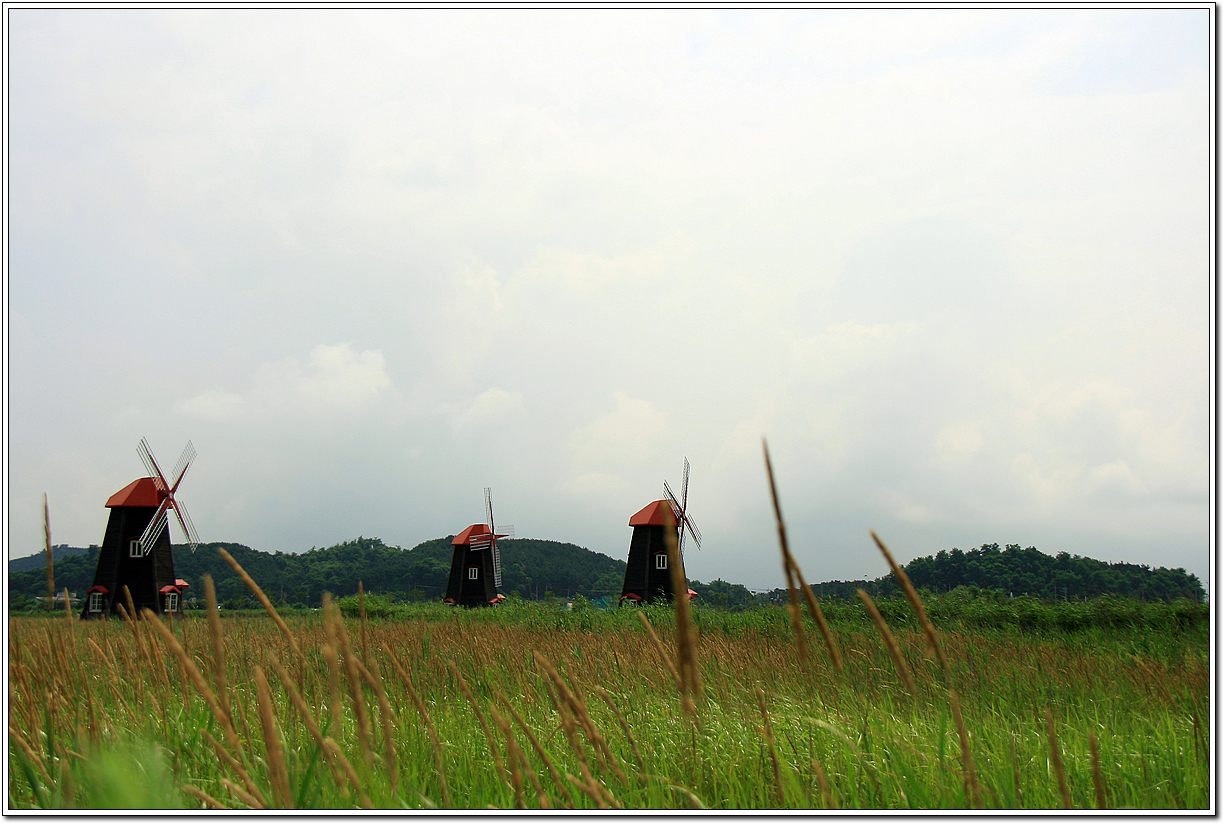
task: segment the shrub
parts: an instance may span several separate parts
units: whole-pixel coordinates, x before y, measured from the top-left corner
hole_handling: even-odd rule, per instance
[[[384,618],[391,617],[402,611],[402,606],[394,603],[390,595],[382,594],[372,594],[366,593],[364,597],[365,614],[369,618]],[[343,615],[350,618],[360,616],[361,609],[359,596],[351,595],[336,600],[337,605]]]

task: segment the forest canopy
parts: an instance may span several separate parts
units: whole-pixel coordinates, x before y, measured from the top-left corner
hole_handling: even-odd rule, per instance
[[[220,602],[231,607],[255,607],[250,591],[215,549],[225,548],[277,604],[318,607],[324,591],[340,597],[356,594],[359,581],[367,593],[387,595],[398,601],[434,601],[443,598],[452,557],[450,536],[426,541],[410,549],[384,544],[380,539],[361,537],[327,548],[314,548],[302,553],[263,552],[235,543],[203,543],[194,554],[179,546],[174,553],[177,576],[190,582],[186,600],[203,597],[202,575],[212,575]],[[1030,546],[987,544],[965,552],[957,548],[914,559],[903,566],[909,578],[921,591],[944,592],[966,586],[1017,597],[1028,595],[1044,600],[1071,600],[1107,595],[1167,601],[1183,598],[1202,603],[1207,596],[1199,579],[1183,570],[1126,563],[1109,563],[1063,552],[1050,556]],[[623,583],[626,562],[572,544],[536,539],[502,540],[503,594],[530,600],[571,600],[580,595],[589,600],[615,604]],[[83,595],[92,584],[100,548],[55,547],[53,554],[56,589]],[[707,584],[694,579],[688,584],[707,605],[739,609],[766,602],[781,602],[787,597],[784,589],[755,594],[741,584],[716,580]],[[20,608],[46,592],[44,554],[11,560],[9,568],[10,607]],[[811,584],[819,598],[855,599],[855,590],[861,587],[877,598],[897,593],[898,585],[891,573],[870,581],[829,581]]]
[[[960,587],[974,587],[1017,597],[1026,595],[1046,600],[1072,600],[1106,595],[1168,601],[1183,598],[1198,602],[1205,601],[1206,593],[1199,579],[1183,569],[1152,568],[1145,564],[1110,563],[1064,552],[1051,556],[1033,548],[1010,544],[1001,549],[997,543],[965,551],[956,548],[917,558],[902,566],[915,588],[942,593]],[[830,581],[815,586],[817,596],[855,598],[855,589],[861,587],[874,596],[888,596],[900,589],[893,576],[889,574],[872,581]]]

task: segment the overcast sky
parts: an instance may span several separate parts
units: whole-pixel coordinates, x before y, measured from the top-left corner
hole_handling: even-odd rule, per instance
[[[874,529],[901,560],[993,542],[1187,570],[1209,583],[1210,12],[1205,8],[1147,10],[249,10],[8,9],[8,538],[11,558],[41,548],[43,492],[48,493],[54,543],[101,543],[110,495],[145,473],[135,450],[142,435],[169,466],[190,438],[199,454],[179,490],[202,539],[293,553],[371,535],[406,548],[484,520],[482,487],[492,487],[496,518],[523,536],[570,542],[622,559],[628,554],[631,514],[680,484],[684,456],[691,460],[690,511],[705,541],[686,557],[690,578],[784,586],[762,455],[767,437],[793,549],[809,581],[879,576],[887,570],[867,531]]]

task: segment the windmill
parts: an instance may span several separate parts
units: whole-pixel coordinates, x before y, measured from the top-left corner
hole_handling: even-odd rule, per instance
[[[137,616],[144,607],[160,614],[182,614],[182,593],[188,586],[186,581],[176,578],[168,527],[169,512],[173,511],[192,552],[200,541],[184,505],[177,497],[179,486],[196,453],[189,440],[171,474],[169,483],[143,437],[136,450],[150,475],[132,482],[106,500],[106,507],[111,509],[92,587],[88,592],[81,618],[95,618],[118,612],[120,603],[128,610],[124,587],[129,591]]]
[[[685,457],[681,496],[678,500],[668,484],[664,482],[664,498],[650,503],[632,516],[629,521],[633,531],[621,600],[651,603],[661,600],[670,601],[674,594],[668,556],[665,530],[673,530],[682,562],[684,535],[688,534],[695,545],[700,547],[701,535],[688,513],[687,498],[689,475],[689,462]]]
[[[473,524],[452,539],[453,551],[451,570],[444,602],[468,607],[494,605],[505,598],[496,591],[502,584],[500,554],[498,539],[514,537],[514,526],[503,527],[504,532],[498,533],[494,524],[493,511],[490,488],[484,488],[486,524]]]

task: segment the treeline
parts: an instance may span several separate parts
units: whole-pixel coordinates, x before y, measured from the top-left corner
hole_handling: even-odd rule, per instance
[[[1051,556],[1031,547],[1023,548],[1013,543],[1002,548],[992,543],[967,551],[955,548],[915,559],[902,566],[915,587],[930,592],[948,592],[962,586],[998,592],[1010,597],[1030,596],[1049,601],[1081,600],[1105,595],[1146,600],[1171,601],[1184,598],[1201,604],[1207,596],[1201,582],[1182,568],[1173,569],[1121,562],[1110,563],[1064,552]],[[858,588],[862,588],[874,597],[886,597],[900,593],[899,585],[892,574],[869,581],[830,581],[812,585],[818,597],[854,599]],[[770,592],[771,600],[786,597],[785,590]]]
[[[387,595],[402,602],[441,600],[444,595],[453,553],[450,536],[424,542],[409,550],[385,544],[378,538],[360,538],[327,548],[314,548],[302,553],[265,552],[234,543],[202,543],[194,554],[182,546],[174,549],[176,575],[190,583],[186,598],[203,598],[203,575],[212,575],[220,603],[238,609],[256,606],[249,590],[216,549],[223,548],[234,557],[276,604],[317,608],[325,591],[338,598],[356,593],[359,581],[367,593]],[[626,563],[569,543],[531,539],[508,539],[500,542],[503,574],[502,592],[531,600],[571,598],[578,593],[591,600],[608,595],[619,596]],[[78,553],[54,554],[55,586],[83,596],[92,584],[100,548],[93,546]],[[9,588],[10,608],[21,608],[46,591],[45,561],[31,568],[14,572],[10,565]]]
[[[176,575],[191,583],[187,598],[203,597],[202,575],[212,575],[221,603],[237,608],[256,606],[247,588],[215,549],[225,548],[277,604],[317,607],[325,591],[338,598],[356,594],[359,580],[367,593],[386,595],[398,602],[434,601],[443,598],[452,556],[450,536],[424,542],[411,549],[387,545],[377,538],[360,538],[327,548],[315,548],[299,554],[262,552],[236,543],[202,544],[194,554],[182,547],[175,550]],[[1103,595],[1167,602],[1183,598],[1201,604],[1207,596],[1200,581],[1186,571],[1125,563],[1109,563],[1063,552],[1051,557],[1029,546],[986,544],[966,552],[957,548],[914,559],[903,567],[916,587],[929,593],[944,593],[963,588],[1046,601],[1082,600]],[[578,596],[606,605],[615,605],[623,584],[626,563],[569,543],[532,539],[502,540],[503,594],[533,601],[569,601]],[[736,610],[786,602],[786,589],[755,594],[739,583],[689,581],[704,605]],[[92,584],[100,548],[55,547],[55,588],[83,595]],[[42,554],[10,561],[9,590],[10,608],[22,609],[45,592],[45,562]],[[854,601],[859,587],[877,599],[898,595],[899,587],[891,573],[869,581],[828,581],[811,585],[818,598]]]
[[[45,552],[39,552],[33,555],[13,559],[8,561],[8,569],[10,573],[35,569],[45,570]],[[53,560],[55,564],[70,556],[88,553],[91,549],[97,551],[96,545],[90,548],[74,547],[66,545],[53,545]]]

